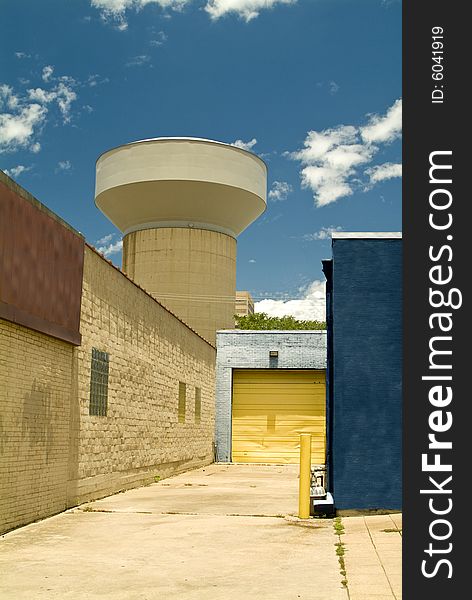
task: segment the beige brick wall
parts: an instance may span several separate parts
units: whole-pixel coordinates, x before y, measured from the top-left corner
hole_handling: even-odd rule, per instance
[[[69,427],[72,373],[73,369],[73,345],[0,319],[0,532],[64,510],[67,504],[66,494],[69,454]]]
[[[215,349],[91,249],[86,246],[81,316],[82,345],[78,347],[0,319],[0,533],[61,511],[68,507],[124,489],[154,481],[155,476],[165,477],[212,462],[215,401]],[[107,416],[89,416],[91,351],[93,347],[110,354]],[[187,383],[186,422],[178,423],[178,381]],[[195,386],[201,388],[201,423],[195,424]]]
[[[156,475],[163,477],[212,462],[215,400],[215,349],[188,328],[87,246],[85,254],[81,322],[82,344],[76,351],[78,359],[78,402],[75,435],[77,473],[70,473],[69,504],[73,504],[152,481]],[[89,415],[91,351],[93,347],[110,354],[107,417]],[[179,380],[187,384],[186,423],[178,423],[178,392]],[[201,388],[202,407],[200,423],[196,425],[194,411],[196,386]]]

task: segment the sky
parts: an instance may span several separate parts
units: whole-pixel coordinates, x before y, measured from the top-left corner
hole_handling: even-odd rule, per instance
[[[250,291],[256,301],[256,309],[273,315],[292,314],[299,318],[324,318],[324,279],[320,260],[331,257],[331,231],[401,231],[401,3],[397,0],[35,0],[3,0],[0,30],[0,168],[81,233],[117,265],[121,265],[121,234],[94,205],[95,161],[106,150],[134,140],[165,136],[200,137],[234,144],[258,154],[268,165],[268,210],[238,238],[237,289]]]

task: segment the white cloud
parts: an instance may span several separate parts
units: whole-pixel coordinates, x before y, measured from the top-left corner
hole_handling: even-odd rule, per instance
[[[94,87],[98,85],[106,84],[110,81],[108,77],[102,77],[98,74],[93,74],[89,76],[85,82],[85,85],[87,85],[90,87]]]
[[[24,52],[15,52],[15,56],[19,59],[31,58],[31,55]]]
[[[19,176],[23,173],[31,170],[32,166],[26,167],[23,165],[19,165],[10,169],[5,169],[4,172],[10,177],[15,178]]]
[[[401,100],[397,100],[387,111],[385,115],[370,115],[368,122],[365,126],[340,125],[336,127],[320,131],[309,131],[304,142],[304,149],[291,153],[286,153],[289,157],[300,162],[302,167],[300,173],[303,187],[313,190],[315,204],[319,207],[324,206],[344,197],[350,196],[359,186],[359,176],[371,176],[372,167],[365,169],[380,149],[380,145],[390,143],[399,138],[401,134]],[[371,184],[377,183],[381,178],[374,180],[370,179]]]
[[[381,0],[381,5],[385,7],[386,8],[391,8],[389,7],[397,3],[401,2],[401,0]]]
[[[106,257],[120,253],[122,250],[123,244],[122,240],[119,240],[113,244],[111,244],[105,248],[103,250],[99,249]]]
[[[360,129],[361,136],[365,143],[389,143],[401,137],[402,125],[402,100],[398,99],[388,110],[385,115],[371,115],[368,124]]]
[[[255,303],[255,311],[267,313],[270,316],[280,317],[290,315],[300,320],[316,320],[325,321],[325,283],[315,279],[306,289],[300,299],[284,301],[280,300],[265,299]]]
[[[60,81],[50,90],[46,90],[41,88],[29,89],[28,94],[30,100],[38,102],[43,105],[55,101],[62,115],[64,124],[70,122],[71,118],[70,112],[72,103],[77,99],[77,94],[72,88],[70,84]]]
[[[331,238],[332,233],[341,231],[344,229],[339,226],[331,226],[329,227],[322,227],[317,231],[313,233],[309,234],[305,234],[302,238],[303,240],[308,241],[325,240]]]
[[[337,93],[339,91],[340,87],[336,82],[332,80],[332,81],[329,82],[329,91],[331,95],[333,95]]]
[[[169,9],[177,12],[181,11],[195,0],[90,0],[91,6],[99,10],[103,21],[113,25],[120,31],[126,31],[128,27],[127,14],[131,10],[138,11],[148,5],[155,4],[165,11]],[[207,0],[204,9],[213,21],[230,14],[234,14],[248,22],[257,17],[262,10],[273,8],[277,5],[293,5],[299,0]],[[158,43],[150,45],[161,45],[160,40],[154,40]],[[164,12],[163,17],[169,17],[168,13]]]
[[[18,96],[14,94],[11,86],[4,84],[0,85],[0,108],[4,107],[9,109],[13,109],[17,107],[19,103]]]
[[[33,89],[29,89],[28,92],[29,99],[33,101],[37,101],[42,104],[46,104],[50,102],[56,98],[56,94],[52,92],[47,91],[41,88],[37,88]]]
[[[248,262],[252,264],[256,263],[256,260],[254,259],[249,259],[249,260]]]
[[[157,4],[163,9],[171,9],[177,11],[181,9],[192,0],[91,0],[91,5],[100,10],[102,19],[106,22],[113,23],[120,31],[125,31],[128,26],[126,19],[126,12],[131,9],[138,11],[148,4]]]
[[[257,138],[254,138],[247,142],[243,142],[245,141],[239,139],[232,143],[230,144],[241,149],[246,150],[250,150],[255,146],[257,142]]]
[[[77,95],[70,87],[60,82],[56,89],[57,97],[56,99],[60,110],[62,114],[64,123],[68,123],[71,119],[70,114],[71,103],[77,99]]]
[[[370,177],[370,182],[371,186],[378,182],[398,177],[402,177],[402,164],[398,163],[384,163],[373,167],[366,170],[366,174]]]
[[[50,65],[48,65],[44,67],[42,71],[42,78],[44,82],[48,82],[50,79],[54,71],[54,67]]]
[[[22,148],[27,148],[31,143],[35,134],[38,133],[44,123],[47,113],[47,108],[36,103],[32,103],[24,106],[17,110],[16,114],[10,113],[4,113],[0,114],[0,152],[13,151]]]
[[[96,242],[98,252],[102,253],[106,257],[108,257],[117,254],[122,251],[123,243],[121,239],[114,242],[112,241],[116,234],[110,234],[105,236]]]
[[[288,182],[282,181],[274,181],[268,194],[269,199],[276,201],[284,201],[287,197],[293,190],[292,186]]]
[[[113,238],[116,234],[113,233],[111,234],[106,235],[95,242],[96,245],[101,246],[108,244]]]
[[[68,76],[52,77],[53,67],[48,66],[43,69],[42,79],[46,81],[47,86],[28,89],[26,92],[17,93],[8,85],[0,84],[0,152],[10,152],[26,148],[35,153],[40,152],[41,146],[37,139],[50,114],[50,105],[55,104],[59,110],[63,123],[67,125],[71,120],[71,111],[73,102],[77,99],[77,95],[73,88],[78,85],[74,78]]]
[[[129,67],[136,66],[142,66],[150,62],[151,58],[149,55],[139,55],[132,58],[127,62],[125,66]]]
[[[298,0],[208,0],[205,9],[212,19],[216,20],[231,13],[235,14],[248,22],[258,16],[261,10],[271,8],[279,4],[295,4]]]
[[[155,38],[151,40],[150,40],[149,44],[152,46],[157,47],[162,46],[167,40],[167,36],[164,31],[160,31],[155,34]]]
[[[90,0],[91,6],[99,10],[103,21],[113,25],[120,31],[126,31],[128,27],[127,14],[131,10],[138,11],[148,5],[157,5],[164,10],[181,11],[194,0]],[[278,5],[293,5],[299,0],[207,0],[204,9],[213,21],[230,14],[235,14],[247,22],[257,17],[262,10],[270,9]],[[169,17],[168,13],[164,12],[163,17]],[[155,45],[160,45],[158,39]]]
[[[67,171],[71,170],[72,166],[71,162],[69,160],[65,160],[63,161],[59,161],[58,164],[57,171]]]

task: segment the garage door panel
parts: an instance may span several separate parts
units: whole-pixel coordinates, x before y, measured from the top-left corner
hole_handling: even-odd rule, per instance
[[[241,428],[233,429],[233,440],[242,441],[253,438],[261,439],[262,436],[271,436],[291,437],[289,438],[298,437],[302,433],[309,433],[319,435],[324,435],[325,430],[324,426],[320,424],[321,425],[308,426],[304,427],[282,426],[272,429],[262,426],[252,426],[243,430]]]
[[[316,392],[316,387],[323,384],[317,384],[311,383],[301,388],[294,388],[289,385],[284,385],[282,389],[277,387],[278,388],[271,387],[266,390],[257,391],[257,397],[265,399],[272,397],[278,397],[283,398],[287,393],[291,396],[299,396],[303,398],[306,394]],[[241,392],[250,397],[256,395],[254,390],[259,387],[257,383],[255,383],[250,386],[240,386],[232,388],[237,392]]]
[[[280,381],[284,381],[296,379],[297,383],[314,380],[319,381],[325,381],[325,371],[312,369],[297,370],[293,369],[236,369],[239,375],[238,383],[253,382],[259,382],[265,378],[265,375],[260,375],[263,373],[267,373],[268,371],[280,373]],[[266,380],[261,383],[268,384],[272,383]],[[297,377],[293,377],[294,373],[298,373]]]
[[[264,415],[259,415],[251,417],[233,419],[233,432],[241,429],[245,431],[250,431],[252,427],[257,427],[265,430],[270,427],[276,427],[279,431],[279,428],[286,427],[293,431],[297,431],[304,432],[314,426],[321,426],[324,430],[325,420],[323,417],[302,415],[302,412],[291,416],[287,415],[271,418]]]
[[[267,397],[259,396],[244,397],[242,401],[238,402],[238,409],[248,408],[249,409],[253,409],[259,407],[267,411],[271,407],[280,407],[285,408],[289,406],[294,407],[300,406],[304,408],[310,407],[314,405],[318,405],[321,407],[325,405],[325,398],[323,394],[312,394],[309,397],[310,391],[309,389],[306,394],[302,396],[293,395],[289,393],[281,397],[273,395],[267,395]],[[236,392],[239,396],[242,392]],[[287,405],[289,401],[291,405]]]
[[[325,433],[326,429],[325,412],[325,373],[321,371],[245,370],[235,370],[233,374],[232,458],[234,462],[245,462],[283,464],[299,462],[299,433],[312,433],[312,464],[323,464],[325,460]]]
[[[271,448],[276,450],[279,446],[281,451],[285,450],[290,450],[291,448],[299,450],[299,444],[295,442],[293,436],[287,435],[283,435],[271,437],[266,442],[264,437],[260,436],[250,436],[242,438],[239,441],[247,442],[248,447],[252,445],[259,446],[257,447]],[[312,448],[323,449],[323,442],[320,440],[312,442]],[[239,440],[236,436],[235,441]]]
[[[275,387],[273,383],[269,384],[258,381],[246,382],[244,384],[236,382],[235,389],[240,390],[244,390],[251,394],[256,383],[261,394],[272,392],[276,388],[281,394],[283,390],[290,390],[290,393],[301,393],[309,388],[313,385],[317,385],[314,380],[314,377],[311,380],[301,383],[295,381],[285,380],[287,381],[282,381]],[[323,383],[323,381],[319,381],[318,383]]]
[[[237,419],[251,419],[260,417],[266,418],[270,416],[273,417],[292,419],[297,417],[302,419],[312,417],[314,418],[321,417],[320,412],[324,409],[324,405],[310,406],[308,410],[301,406],[295,407],[291,409],[288,408],[284,410],[274,411],[264,410],[261,406],[253,409],[235,409],[233,412],[233,422]]]

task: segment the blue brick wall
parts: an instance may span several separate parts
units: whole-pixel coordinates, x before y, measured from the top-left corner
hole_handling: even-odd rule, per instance
[[[329,404],[331,425],[329,433],[331,484],[337,509],[400,509],[402,494],[402,304],[402,239],[333,239],[332,301],[332,342],[330,361],[332,387]]]

